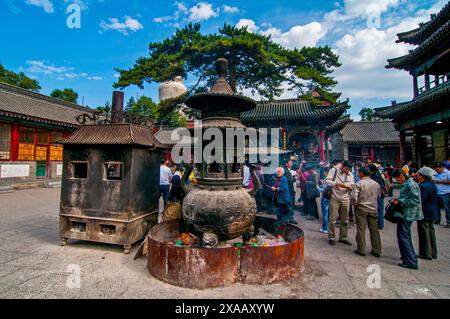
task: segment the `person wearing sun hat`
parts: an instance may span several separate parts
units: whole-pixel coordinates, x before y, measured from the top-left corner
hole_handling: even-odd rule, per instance
[[[432,169],[428,167],[422,167],[418,172],[418,176],[421,198],[422,207],[424,218],[418,221],[419,253],[417,257],[421,259],[431,260],[437,258],[437,245],[434,226],[434,221],[439,217],[438,198],[438,191],[436,185],[433,184],[432,179],[436,172]]]

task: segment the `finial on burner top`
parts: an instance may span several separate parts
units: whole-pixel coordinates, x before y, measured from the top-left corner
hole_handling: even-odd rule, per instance
[[[219,77],[225,77],[228,69],[228,61],[224,58],[221,58],[217,59],[215,67]]]

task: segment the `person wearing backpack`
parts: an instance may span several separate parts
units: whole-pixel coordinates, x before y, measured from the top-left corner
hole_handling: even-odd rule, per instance
[[[329,203],[328,240],[330,245],[336,245],[335,238],[336,237],[335,230],[335,225],[337,217],[339,214],[340,223],[339,242],[349,246],[353,245],[348,239],[348,224],[350,200],[350,194],[354,181],[353,174],[351,173],[352,163],[346,160],[339,166],[337,166],[330,170],[326,178],[325,184],[331,188],[331,195]]]
[[[176,166],[175,167],[175,172],[170,180],[171,186],[168,199],[169,201],[174,202],[176,201],[181,202],[185,196],[185,194],[181,186],[183,174],[183,170],[182,166],[178,165]]]
[[[381,174],[377,167],[373,164],[368,167],[370,171],[370,178],[376,182],[378,183],[381,188],[381,195],[378,199],[377,201],[378,223],[378,227],[381,231],[384,227],[384,198],[387,194],[387,192],[384,179]]]

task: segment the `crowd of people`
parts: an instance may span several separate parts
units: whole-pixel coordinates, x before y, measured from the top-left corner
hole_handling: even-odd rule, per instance
[[[357,233],[355,254],[366,256],[366,228],[369,228],[372,255],[379,258],[382,253],[382,244],[380,232],[384,227],[385,217],[385,197],[393,197],[393,186],[395,181],[400,187],[399,196],[388,201],[389,209],[400,211],[402,218],[397,223],[397,238],[402,261],[399,265],[405,268],[418,269],[418,258],[430,260],[438,258],[434,224],[439,224],[441,220],[441,209],[445,212],[446,228],[450,228],[450,164],[450,160],[417,169],[411,160],[395,170],[392,165],[384,164],[380,158],[374,162],[368,158],[363,164],[337,160],[327,165],[321,162],[317,165],[303,161],[296,166],[295,159],[288,159],[285,164],[277,169],[276,176],[264,175],[262,166],[257,167],[257,175],[263,182],[257,200],[258,211],[273,212],[277,217],[278,222],[297,224],[293,215],[298,212],[309,220],[319,220],[318,200],[319,196],[322,216],[322,226],[319,231],[327,235],[329,244],[335,246],[337,242],[352,246],[348,236],[349,223],[355,224]],[[411,237],[411,226],[417,220],[420,252],[416,255]],[[338,237],[335,231],[339,228]]]
[[[319,220],[318,199],[322,218],[322,225],[319,231],[327,235],[329,244],[335,246],[337,242],[349,246],[353,246],[348,237],[349,224],[356,225],[356,247],[355,254],[366,256],[366,228],[370,229],[371,255],[379,258],[382,253],[382,242],[380,231],[384,228],[385,216],[385,198],[390,197],[387,210],[395,210],[401,214],[401,218],[397,223],[397,238],[402,261],[399,265],[405,268],[418,269],[418,258],[430,260],[436,259],[438,255],[434,225],[441,222],[441,210],[445,211],[446,228],[450,228],[450,160],[417,169],[410,160],[396,169],[379,159],[374,162],[369,158],[364,162],[353,163],[347,160],[335,160],[328,164],[321,162],[317,164],[290,158],[276,170],[276,174],[265,174],[263,165],[257,165],[255,171],[259,184],[255,197],[258,211],[276,215],[278,225],[298,224],[294,217],[297,212],[308,220]],[[170,168],[167,160],[161,160],[160,177],[160,193],[163,197],[165,207],[169,201],[181,201],[185,195],[181,183],[183,172],[182,166],[174,165]],[[251,190],[254,186],[249,167],[243,165],[243,187]],[[414,221],[418,224],[419,249],[416,255],[411,236],[411,228]],[[395,182],[400,187],[399,196],[393,198],[393,186]],[[195,176],[192,172],[187,181],[195,185]]]

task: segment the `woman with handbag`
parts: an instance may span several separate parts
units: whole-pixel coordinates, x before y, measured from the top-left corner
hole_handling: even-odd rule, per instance
[[[398,169],[393,172],[392,176],[401,186],[399,197],[392,200],[393,205],[397,205],[401,204],[403,207],[403,218],[397,225],[397,235],[398,243],[401,255],[402,263],[399,264],[400,267],[411,269],[418,269],[418,262],[411,238],[411,226],[414,221],[422,220],[423,218],[419,185],[402,170]]]
[[[304,208],[307,220],[314,220],[319,219],[318,210],[316,199],[321,195],[318,189],[318,176],[314,169],[313,165],[307,165],[305,168],[308,174],[306,180],[306,186],[303,199],[304,203]]]

